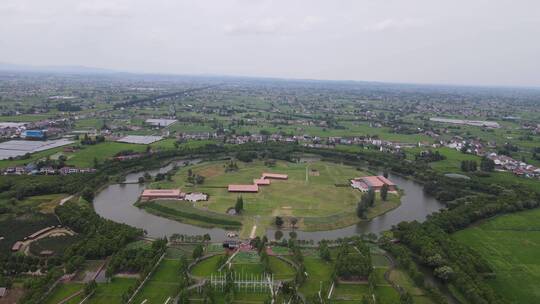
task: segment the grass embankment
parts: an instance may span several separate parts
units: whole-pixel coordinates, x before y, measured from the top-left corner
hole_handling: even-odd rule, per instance
[[[238,197],[242,195],[244,202],[244,209],[241,216],[236,220],[243,222],[242,236],[248,236],[253,226],[257,226],[256,235],[262,235],[267,227],[271,225],[276,216],[287,218],[298,218],[297,229],[311,231],[333,229],[349,226],[360,221],[355,212],[357,203],[363,193],[348,186],[352,178],[369,174],[350,166],[321,161],[310,163],[293,163],[280,161],[274,166],[266,166],[260,161],[249,163],[237,162],[239,170],[230,172],[225,171],[226,161],[199,164],[178,170],[172,181],[165,181],[151,184],[155,188],[180,188],[185,192],[203,192],[209,194],[209,200],[205,202],[197,202],[193,206],[197,209],[225,215],[227,209],[233,207]],[[227,184],[252,184],[254,179],[260,177],[263,172],[283,173],[288,175],[288,180],[272,180],[271,185],[261,186],[258,193],[228,193]],[[391,194],[389,201],[383,202],[377,197],[376,206],[368,211],[368,218],[375,217],[399,206],[399,197]],[[205,182],[201,185],[193,185],[187,182],[187,172],[190,168],[194,174],[205,176]],[[177,203],[177,209],[187,209],[185,205]],[[168,204],[169,209],[176,206],[173,202]],[[161,213],[171,211],[162,209]],[[174,217],[182,217],[177,213]],[[181,218],[174,218],[181,221]]]
[[[189,224],[199,225],[205,227],[219,227],[231,229],[239,229],[242,224],[238,219],[238,217],[228,216],[224,214],[220,214],[199,209],[192,206],[191,203],[183,201],[153,201],[151,202],[137,203],[137,206],[143,208],[147,211],[154,214]]]
[[[540,261],[538,257],[540,253],[540,210],[536,209],[497,217],[456,233],[454,237],[459,241],[469,246],[478,252],[487,261],[495,273],[495,277],[487,281],[503,298],[511,303],[540,303],[540,292],[538,288],[540,284]]]

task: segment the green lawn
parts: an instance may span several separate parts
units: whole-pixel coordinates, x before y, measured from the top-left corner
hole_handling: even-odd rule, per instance
[[[152,276],[147,282],[139,293],[135,298],[133,303],[140,303],[147,299],[147,304],[163,304],[169,297],[174,298],[178,291],[178,278],[179,260],[168,259],[164,259],[158,267]]]
[[[130,286],[134,287],[136,283],[136,279],[126,278],[113,278],[110,283],[100,283],[97,288],[94,294],[86,303],[90,303],[101,304],[105,303],[110,304],[122,304],[122,295],[127,291]]]
[[[503,297],[511,303],[540,303],[540,297],[540,262],[538,258],[540,254],[540,209],[496,217],[470,228],[457,232],[454,236],[457,240],[471,247],[486,259],[496,274],[496,278],[489,280],[489,284]]]
[[[301,286],[300,290],[304,295],[308,296],[316,294],[319,290],[321,282],[323,282],[325,288],[329,288],[329,284],[333,270],[333,266],[331,262],[326,262],[319,258],[314,256],[306,256],[304,260],[304,265],[308,274],[307,281]]]

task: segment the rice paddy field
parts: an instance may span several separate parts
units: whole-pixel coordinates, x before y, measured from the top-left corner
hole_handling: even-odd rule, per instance
[[[167,181],[150,184],[151,188],[181,188],[183,192],[201,192],[210,194],[208,201],[193,203],[194,208],[204,211],[208,217],[217,217],[216,214],[226,214],[227,210],[235,205],[237,198],[241,196],[244,202],[244,210],[240,216],[227,218],[232,219],[236,218],[242,221],[244,225],[242,232],[242,236],[248,236],[253,226],[257,225],[257,234],[263,233],[265,227],[270,226],[276,216],[286,217],[294,217],[298,219],[297,228],[305,230],[312,230],[333,229],[350,225],[360,221],[354,212],[362,193],[358,190],[351,188],[349,180],[355,177],[370,175],[353,167],[324,161],[318,161],[310,163],[295,163],[278,161],[275,166],[269,167],[259,160],[249,163],[237,162],[239,170],[226,173],[226,161],[204,163],[184,168],[178,171],[171,181]],[[288,180],[272,180],[270,185],[260,186],[258,193],[229,193],[226,187],[230,184],[252,184],[254,179],[259,178],[265,172],[288,174]],[[369,219],[399,206],[399,196],[391,194],[388,201],[382,202],[377,195],[376,205],[368,213]],[[156,201],[154,204],[181,211],[194,213],[192,208],[180,202],[168,201]],[[201,185],[194,185],[187,182],[187,175],[190,168],[194,174],[205,176],[205,182]],[[201,221],[202,225],[209,225]]]
[[[458,241],[471,247],[487,260],[495,274],[495,278],[487,281],[502,297],[511,303],[520,303],[531,304],[540,302],[540,292],[538,288],[540,281],[540,262],[538,258],[540,254],[540,210],[536,209],[497,217],[453,234]]]

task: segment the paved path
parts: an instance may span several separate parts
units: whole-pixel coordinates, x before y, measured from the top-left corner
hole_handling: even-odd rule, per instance
[[[59,205],[61,206],[63,205],[68,201],[74,197],[75,196],[71,195],[65,198],[61,199]]]

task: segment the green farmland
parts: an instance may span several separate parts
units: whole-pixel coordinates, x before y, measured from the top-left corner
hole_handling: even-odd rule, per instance
[[[489,284],[502,296],[511,303],[540,303],[540,292],[538,288],[540,281],[540,261],[538,257],[540,253],[540,210],[536,209],[497,217],[486,221],[480,224],[458,232],[453,236],[459,241],[471,247],[487,260],[495,274],[495,278],[488,280]]]

